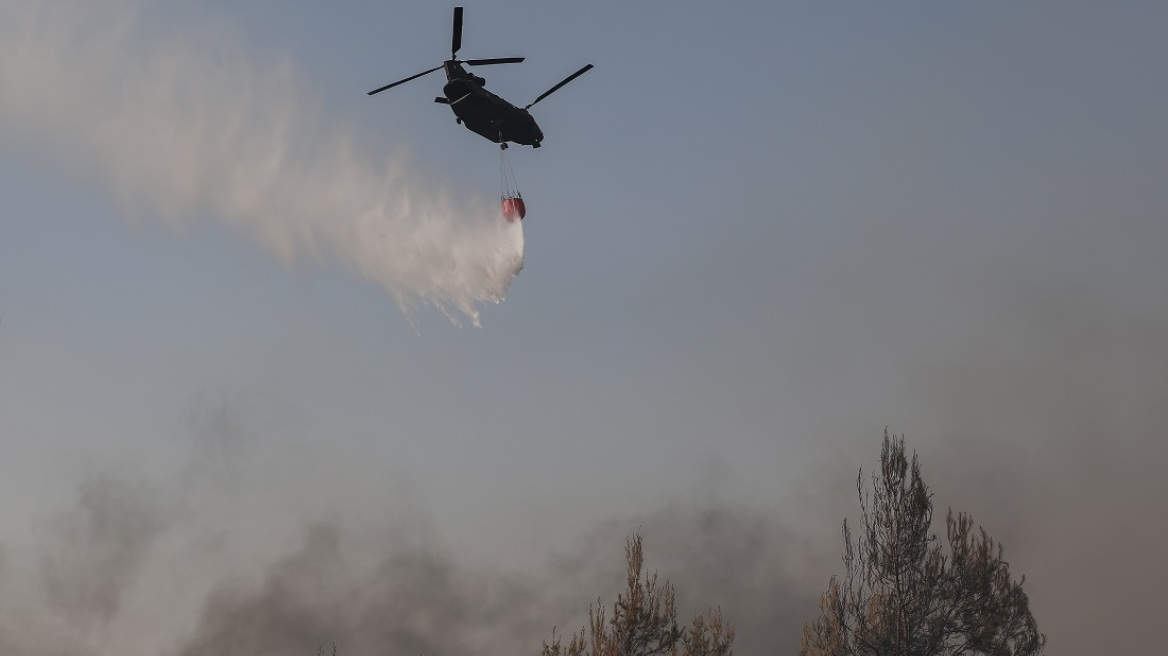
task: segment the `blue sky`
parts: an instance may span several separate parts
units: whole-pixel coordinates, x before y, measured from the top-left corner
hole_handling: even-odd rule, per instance
[[[261,581],[270,564],[299,549],[304,525],[327,517],[356,538],[404,522],[474,573],[522,566],[600,543],[618,566],[622,534],[644,525],[650,562],[659,540],[685,542],[688,512],[710,509],[773,524],[774,581],[694,584],[714,599],[780,585],[805,606],[741,609],[743,654],[797,648],[797,637],[751,630],[770,613],[796,626],[813,617],[815,596],[838,565],[838,521],[854,513],[853,475],[878,457],[878,442],[886,425],[919,450],[938,505],[973,512],[1026,575],[1033,607],[1052,649],[1066,654],[1147,650],[1142,622],[1165,609],[1152,595],[1112,615],[1100,607],[1146,583],[1163,529],[1148,525],[1167,492],[1155,465],[1167,454],[1162,437],[1168,344],[1168,12],[1160,3],[615,3],[484,2],[468,4],[461,55],[527,57],[528,61],[480,70],[491,89],[521,105],[586,62],[596,68],[532,110],[547,136],[542,149],[509,149],[529,211],[522,234],[524,268],[507,288],[505,301],[469,306],[459,291],[481,298],[508,283],[507,275],[485,281],[474,276],[498,244],[515,244],[492,229],[498,152],[430,101],[441,89],[438,73],[372,98],[365,91],[440,63],[449,53],[450,8],[426,2],[12,3],[0,12],[0,540],[11,555],[1,571],[36,589],[42,568],[35,554],[59,534],[46,526],[89,526],[84,553],[120,552],[93,535],[85,481],[125,481],[160,525],[119,577],[111,613],[55,605],[50,594],[36,627],[81,613],[89,625],[64,647],[29,635],[8,646],[29,653],[194,653],[200,610],[219,580]],[[166,593],[171,568],[198,550],[198,579],[164,621],[150,601]],[[680,546],[660,544],[662,565],[683,590],[688,576],[704,582]],[[534,651],[554,615],[525,626],[497,645],[529,644]],[[263,178],[265,143],[288,143],[279,176]],[[616,589],[585,590],[564,606],[579,609]],[[388,235],[385,257],[374,257],[369,234]],[[157,158],[158,134],[181,146]],[[1076,599],[1082,584],[1101,597]]]

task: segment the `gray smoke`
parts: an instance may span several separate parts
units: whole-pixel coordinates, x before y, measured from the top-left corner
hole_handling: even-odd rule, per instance
[[[813,471],[819,488],[772,506],[682,498],[654,511],[635,513],[581,527],[571,544],[530,556],[522,571],[464,562],[469,548],[449,544],[417,510],[377,519],[314,511],[309,521],[269,510],[304,505],[283,483],[268,507],[250,480],[274,454],[260,437],[263,420],[240,405],[201,405],[190,422],[193,449],[182,475],[165,484],[115,472],[90,476],[78,489],[75,508],[46,522],[32,550],[8,550],[0,575],[0,647],[14,656],[118,654],[302,654],[335,642],[343,654],[535,653],[554,625],[562,635],[583,626],[589,604],[609,605],[623,588],[623,540],[634,530],[645,534],[647,564],[676,585],[682,616],[720,606],[738,630],[738,654],[793,653],[802,623],[816,615],[816,598],[840,564],[839,521],[855,514],[853,468]],[[1085,654],[1103,642],[1072,622],[1077,613],[1092,611],[1109,627],[1147,620],[1158,609],[1146,564],[1154,561],[1163,529],[1152,520],[1166,486],[1153,472],[1164,450],[1146,421],[1160,416],[1155,356],[1134,366],[1151,377],[1140,394],[1105,381],[1105,370],[1144,349],[1154,352],[1163,326],[1111,312],[1103,322],[1067,329],[1068,317],[1054,313],[1034,324],[1050,349],[1026,348],[1035,358],[1010,357],[1010,367],[986,357],[1000,346],[970,353],[988,372],[1014,371],[1012,382],[981,373],[973,363],[954,361],[926,377],[952,431],[915,441],[938,506],[967,510],[1002,542],[1016,575],[1026,575],[1033,608],[1053,647],[1075,640],[1085,644],[1058,651]],[[275,460],[312,488],[336,478],[285,455]],[[860,440],[857,458],[869,471],[876,465],[881,429]],[[1039,386],[1046,367],[1066,367],[1061,385]],[[1103,368],[1065,364],[1061,349],[1070,348]],[[39,575],[22,583],[8,575],[32,562]],[[1110,612],[1102,599],[1121,597],[1132,601]],[[1083,405],[1088,398],[1108,408],[1094,412]],[[227,508],[241,502],[251,507],[237,513]],[[1140,637],[1123,639],[1138,648]]]
[[[789,568],[799,550],[785,540],[773,514],[713,509],[697,512],[668,509],[660,513],[609,521],[584,534],[575,548],[535,557],[536,567],[512,574],[462,569],[434,542],[409,545],[415,536],[390,537],[375,546],[384,557],[361,568],[360,558],[346,553],[346,543],[355,536],[328,522],[309,527],[300,550],[269,567],[261,584],[248,591],[222,587],[208,598],[195,634],[179,652],[184,656],[214,654],[295,653],[306,645],[337,643],[344,654],[534,653],[555,627],[564,635],[583,626],[590,604],[609,606],[623,589],[623,541],[635,529],[646,535],[648,565],[677,586],[682,619],[716,606],[732,618],[746,654],[788,643],[801,624],[799,613],[815,606],[815,596]]]
[[[143,573],[143,568],[156,542],[174,523],[179,515],[158,493],[162,491],[141,480],[109,472],[92,473],[78,487],[75,507],[45,520],[30,548],[11,548],[11,575],[0,578],[0,646],[5,654],[32,656],[43,654],[83,655],[100,652],[100,645],[111,637],[110,627],[118,622]]]
[[[345,517],[326,511],[303,523],[300,512],[270,512],[300,505],[286,487],[267,479],[260,486],[279,485],[284,497],[265,507],[247,481],[274,455],[255,438],[249,411],[226,405],[201,408],[192,422],[192,452],[182,474],[163,484],[118,470],[92,475],[77,487],[75,508],[52,516],[28,547],[10,554],[1,573],[33,570],[37,575],[22,581],[0,576],[0,646],[15,656],[123,654],[175,654],[179,656],[307,653],[320,644],[337,644],[343,654],[533,653],[556,626],[564,634],[583,626],[590,604],[610,605],[623,587],[625,537],[639,529],[646,535],[648,565],[676,584],[682,616],[720,605],[735,622],[746,654],[756,645],[776,645],[799,626],[798,609],[815,599],[792,564],[808,557],[807,545],[785,529],[778,513],[723,507],[692,510],[676,506],[594,524],[569,545],[529,555],[529,564],[518,571],[482,563],[472,566],[432,528],[423,511],[391,512],[380,519]],[[226,473],[206,464],[224,443],[235,443],[236,459]],[[280,467],[296,469],[309,488],[314,464],[282,458]],[[214,486],[242,473],[243,484],[219,493]]]
[[[140,566],[151,545],[173,519],[147,485],[103,473],[83,482],[78,491],[78,504],[75,512],[61,517],[51,523],[42,565],[44,589],[48,607],[75,626],[87,629],[108,624],[120,609],[123,595],[139,572]]]
[[[392,537],[376,546],[382,558],[364,566],[346,552],[346,541],[353,538],[334,523],[326,522],[309,527],[301,549],[271,566],[257,590],[218,589],[208,598],[194,636],[178,652],[184,656],[215,654],[294,653],[319,643],[338,643],[344,653],[412,654],[522,651],[523,617],[537,607],[534,593],[524,584],[459,570],[434,542],[411,546]]]
[[[475,545],[454,543],[428,519],[424,502],[409,498],[409,481],[370,487],[356,463],[326,453],[328,436],[245,394],[195,399],[186,425],[190,449],[170,474],[139,472],[120,462],[83,478],[69,507],[49,513],[27,540],[6,534],[0,560],[0,649],[15,656],[302,653],[335,642],[343,654],[534,653],[555,626],[564,635],[583,626],[590,603],[610,604],[623,587],[623,540],[634,530],[644,531],[648,566],[676,585],[682,616],[719,605],[738,629],[737,654],[793,653],[802,623],[817,615],[816,598],[840,567],[840,521],[857,513],[854,491],[856,468],[877,466],[883,423],[831,443],[844,452],[809,467],[793,494],[761,504],[726,499],[700,486],[663,507],[640,507],[632,500],[606,519],[579,519],[567,543],[535,549],[522,533],[509,545],[526,563],[518,569],[475,556]],[[1159,470],[1168,450],[1161,427],[1168,421],[1168,314],[1155,303],[1114,293],[1094,294],[1067,284],[987,284],[987,292],[952,329],[899,354],[911,364],[884,381],[905,396],[891,426],[917,451],[939,515],[948,507],[968,512],[1004,545],[1015,576],[1024,576],[1035,615],[1057,653],[1103,653],[1118,644],[1131,653],[1154,653],[1155,637],[1141,630],[1164,610],[1155,563],[1166,536],[1158,514],[1168,486]],[[397,478],[391,467],[377,476]]]

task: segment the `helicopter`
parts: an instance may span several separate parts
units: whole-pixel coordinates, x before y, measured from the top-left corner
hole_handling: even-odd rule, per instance
[[[436,97],[433,102],[450,106],[456,117],[456,122],[506,150],[508,142],[540,148],[544,135],[528,110],[536,104],[592,68],[593,64],[588,64],[552,87],[524,107],[519,108],[484,88],[485,79],[467,71],[463,65],[476,66],[516,63],[524,61],[524,57],[511,57],[484,59],[458,60],[457,54],[461,47],[463,16],[463,7],[456,6],[453,13],[452,57],[441,65],[370,91],[367,95],[371,96],[442,69],[447,77],[442,96]]]

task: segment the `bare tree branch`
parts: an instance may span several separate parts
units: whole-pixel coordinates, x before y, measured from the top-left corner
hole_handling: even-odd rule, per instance
[[[971,517],[949,511],[946,518],[947,551],[932,530],[932,493],[922,480],[917,455],[907,458],[903,438],[890,437],[886,430],[882,446],[880,470],[865,488],[862,470],[856,480],[861,513],[856,537],[844,520],[844,579],[832,578],[820,601],[821,617],[804,626],[800,655],[810,656],[1036,656],[1045,646],[1045,636],[1039,633],[1022,588],[1023,580],[1013,581],[1000,544],[992,540],[980,526],[975,534]]]
[[[601,603],[589,608],[589,626],[573,634],[566,648],[562,643],[562,637],[553,630],[550,642],[544,642],[541,656],[732,656],[733,629],[718,608],[694,616],[691,626],[682,628],[678,626],[674,588],[669,582],[659,583],[656,573],[645,574],[642,536],[638,533],[629,538],[626,545],[627,572],[625,593],[618,595],[609,620]]]

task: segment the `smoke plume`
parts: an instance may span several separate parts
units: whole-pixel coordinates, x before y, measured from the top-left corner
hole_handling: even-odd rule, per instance
[[[459,313],[478,323],[477,303],[501,301],[523,261],[522,224],[502,222],[490,203],[459,201],[415,171],[399,156],[378,160],[362,151],[351,135],[323,115],[315,98],[299,81],[288,60],[256,61],[230,28],[209,22],[177,28],[146,24],[146,7],[131,1],[94,3],[19,0],[5,3],[0,19],[0,127],[42,147],[48,145],[80,175],[99,178],[129,212],[162,217],[177,227],[208,213],[255,239],[280,260],[329,257],[385,287],[404,310],[433,304],[456,321]]]
[[[311,653],[317,645],[337,644],[339,654],[392,654],[535,653],[556,627],[561,635],[584,627],[590,605],[610,606],[624,587],[623,541],[635,529],[646,534],[647,566],[677,585],[680,619],[719,605],[733,621],[745,654],[790,646],[803,616],[814,604],[814,593],[790,567],[806,553],[773,513],[731,508],[668,509],[596,523],[568,547],[531,555],[524,570],[468,566],[426,522],[400,518],[378,522],[357,522],[336,517],[299,524],[279,518],[238,524],[224,520],[224,509],[206,494],[178,513],[157,500],[183,497],[183,488],[137,482],[105,472],[79,485],[75,508],[54,518],[35,543],[14,553],[13,564],[21,570],[43,552],[41,574],[20,584],[0,582],[0,647],[13,656],[94,656],[98,654],[202,656]]]
[[[623,541],[634,530],[645,534],[647,566],[675,584],[681,617],[719,605],[737,630],[736,654],[794,653],[801,625],[817,615],[816,598],[840,567],[839,522],[856,514],[853,467],[810,472],[803,496],[776,500],[773,507],[715,501],[705,492],[667,505],[580,522],[570,544],[529,553],[525,536],[516,535],[513,548],[527,564],[515,570],[468,558],[475,545],[454,545],[426,519],[426,511],[389,493],[359,497],[352,463],[311,452],[298,456],[286,436],[270,439],[263,422],[230,403],[197,408],[190,424],[191,451],[177,476],[164,481],[101,471],[79,484],[74,507],[51,517],[30,544],[5,544],[0,563],[0,651],[17,656],[302,654],[335,642],[341,655],[384,654],[535,653],[554,627],[563,635],[583,626],[590,603],[609,606],[623,587]],[[919,368],[921,420],[933,433],[907,439],[917,449],[940,516],[947,505],[968,512],[1004,545],[1014,576],[1024,576],[1038,624],[1061,653],[1099,653],[1109,640],[1143,654],[1155,638],[1133,630],[1159,612],[1154,575],[1145,568],[1156,560],[1163,530],[1154,520],[1166,486],[1155,470],[1165,451],[1155,427],[1162,424],[1164,316],[1119,304],[1044,294],[1045,302],[1018,307],[1001,294],[1002,309],[967,327],[987,338],[953,335],[960,343]],[[858,442],[854,457],[870,472],[878,463],[880,426]],[[1096,636],[1101,625],[1124,633],[1123,637]],[[1088,613],[1100,624],[1079,627],[1074,620]],[[1106,599],[1129,599],[1111,610]],[[1005,316],[1015,321],[1002,333]]]

